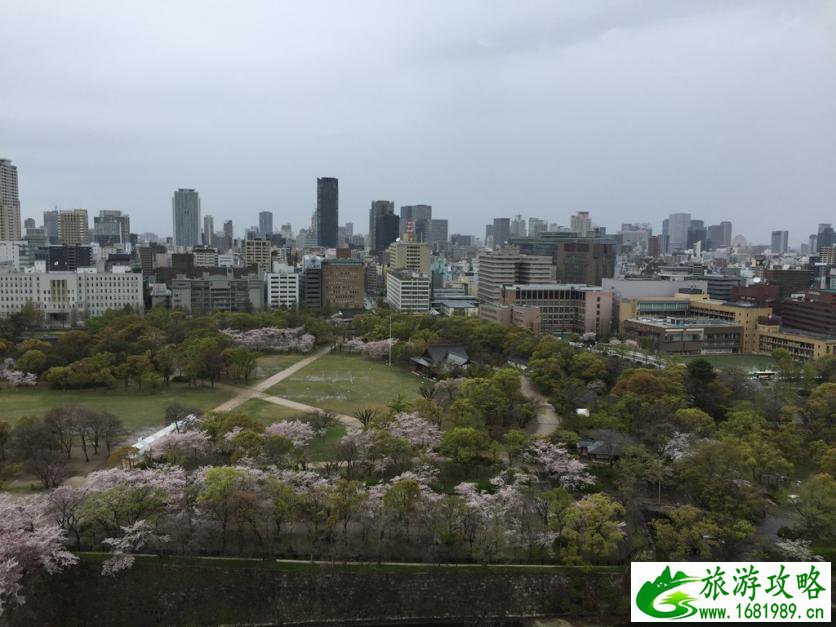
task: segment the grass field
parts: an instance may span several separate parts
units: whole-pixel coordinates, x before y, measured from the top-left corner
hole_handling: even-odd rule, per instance
[[[762,355],[741,354],[739,355],[704,355],[698,356],[678,357],[676,360],[686,364],[696,359],[705,359],[717,369],[722,369],[735,368],[747,372],[753,369],[775,369],[775,362],[770,356]]]
[[[306,356],[301,354],[272,354],[259,357],[256,368],[250,379],[250,384],[263,380],[295,364]]]
[[[300,412],[296,410],[258,399],[251,399],[235,410],[235,413],[243,413],[252,418],[266,425],[281,420],[294,417],[299,416]]]
[[[176,384],[156,392],[140,392],[134,388],[75,390],[62,391],[44,388],[0,389],[0,419],[13,422],[21,416],[40,414],[50,409],[71,404],[85,405],[108,411],[119,417],[129,430],[151,426],[162,426],[165,408],[174,401],[206,410],[212,409],[230,398],[233,393],[227,390],[205,387],[195,388]]]
[[[422,380],[397,366],[390,367],[383,363],[371,361],[362,356],[342,354],[328,354],[304,368],[289,378],[270,388],[268,393],[324,409],[350,415],[358,408],[371,408],[383,410],[392,399],[401,394],[408,400],[414,400]]]

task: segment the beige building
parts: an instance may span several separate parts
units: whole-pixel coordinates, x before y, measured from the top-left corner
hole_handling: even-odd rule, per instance
[[[70,245],[86,245],[90,243],[90,238],[87,209],[72,209],[65,211],[59,211],[58,216],[58,239],[61,244]]]
[[[709,299],[704,295],[693,295],[679,294],[678,298],[687,299],[689,303],[688,312],[690,316],[723,320],[736,323],[742,327],[743,331],[741,351],[745,353],[755,353],[758,349],[757,326],[760,318],[769,318],[772,314],[772,309],[768,307],[760,307],[744,302],[738,302],[732,303]]]
[[[796,361],[807,361],[830,355],[836,355],[836,338],[832,338],[795,331],[781,330],[777,323],[762,323],[757,325],[757,352],[764,354],[770,354],[777,349],[786,349]]]
[[[272,244],[269,239],[246,239],[242,241],[242,248],[244,260],[246,265],[256,265],[260,272],[270,272],[272,267],[271,258]]]
[[[10,160],[0,158],[0,241],[16,241],[21,239],[20,205],[18,191],[18,180],[17,169]]]
[[[329,259],[322,262],[321,269],[321,291],[322,307],[337,309],[362,309],[365,303],[364,299],[365,269],[362,262],[345,259]]]
[[[431,246],[429,243],[408,241],[397,241],[390,244],[388,251],[388,266],[392,269],[403,269],[427,275],[430,275],[431,257]]]

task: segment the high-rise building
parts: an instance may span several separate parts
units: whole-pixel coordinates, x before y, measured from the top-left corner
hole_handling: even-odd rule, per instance
[[[414,240],[418,242],[425,242],[429,241],[432,217],[432,206],[424,204],[403,206],[400,209],[400,220],[399,229],[400,237],[403,238],[410,224],[412,225],[412,231],[414,235]]]
[[[448,239],[448,219],[432,219],[430,225],[430,233],[429,242],[434,244],[439,243],[446,243]]]
[[[372,201],[369,213],[369,234],[368,247],[370,252],[375,253],[384,250],[399,237],[399,227],[400,219],[394,212],[394,202],[385,200]]]
[[[691,213],[672,213],[667,220],[667,232],[665,232],[663,224],[663,234],[668,235],[666,252],[670,253],[687,249],[688,241],[688,232],[691,225]]]
[[[181,188],[174,192],[172,202],[174,234],[174,245],[180,247],[192,247],[197,245],[201,242],[200,229],[201,225],[200,218],[200,199],[197,191],[189,188]]]
[[[259,232],[261,236],[268,236],[272,235],[273,231],[273,213],[270,211],[263,211],[259,213]]]
[[[690,249],[696,249],[698,243],[701,250],[706,250],[708,237],[707,234],[707,230],[704,225],[704,221],[700,220],[691,220],[688,230],[687,247]]]
[[[281,226],[280,233],[284,239],[289,241],[293,239],[293,232],[291,223],[286,223]]]
[[[771,232],[771,244],[770,248],[772,253],[777,254],[785,254],[788,249],[788,230],[777,230]]]
[[[256,265],[260,272],[269,272],[271,268],[271,254],[272,248],[271,241],[266,238],[248,238],[241,241],[244,260],[247,265]]]
[[[61,244],[68,245],[86,245],[90,243],[88,216],[86,209],[74,209],[58,212],[58,239]]]
[[[391,244],[388,249],[388,257],[389,267],[393,269],[404,269],[428,275],[430,273],[431,261],[431,248],[428,243],[407,241],[396,241]]]
[[[597,235],[600,231],[594,230],[595,236],[589,237],[580,237],[570,231],[560,231],[543,233],[538,238],[515,238],[509,243],[519,247],[521,253],[531,255],[547,255],[552,258],[555,269],[554,279],[559,283],[588,285],[592,286],[601,285],[602,278],[610,278],[614,276],[616,245],[615,240]]]
[[[101,210],[98,216],[94,216],[94,240],[98,243],[103,245],[122,244],[128,244],[130,241],[130,217],[118,210]]]
[[[49,210],[43,212],[43,222],[46,235],[50,243],[58,243],[58,210]]]
[[[510,218],[495,218],[493,221],[493,247],[498,248],[504,245],[510,237]]]
[[[338,242],[339,207],[338,184],[338,178],[322,177],[317,179],[317,197],[316,224],[317,244],[322,247],[335,248]]]
[[[17,167],[8,159],[0,159],[0,241],[15,241],[21,239],[21,230],[20,207]]]
[[[583,237],[584,237],[591,233],[592,229],[592,224],[588,211],[580,211],[570,217],[570,230],[575,233]]]
[[[554,276],[551,258],[546,256],[536,256],[522,255],[516,248],[510,247],[493,252],[480,254],[478,260],[479,267],[478,274],[478,298],[481,303],[487,303],[500,304],[502,297],[502,289],[504,285],[521,284],[545,284],[554,282]]]
[[[206,214],[203,219],[203,228],[202,241],[205,246],[213,246],[215,237],[214,234],[214,220],[212,215]]]
[[[510,226],[510,230],[511,236],[518,237],[525,237],[527,234],[526,226],[526,222],[521,214],[517,214],[512,221]]]
[[[536,237],[540,234],[546,232],[548,229],[548,224],[546,220],[540,218],[530,217],[528,223],[528,237]]]

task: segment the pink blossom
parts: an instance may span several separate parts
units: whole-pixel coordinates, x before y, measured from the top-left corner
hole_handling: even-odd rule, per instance
[[[0,364],[0,380],[7,383],[12,387],[34,386],[37,382],[37,376],[34,374],[15,369],[15,360],[11,358],[5,358]]]
[[[395,415],[388,427],[388,431],[394,436],[407,439],[413,447],[420,448],[427,448],[431,449],[437,447],[441,441],[441,432],[438,426],[425,420],[414,413],[400,413]]]
[[[562,486],[572,490],[593,484],[595,479],[586,471],[586,466],[580,461],[571,455],[562,444],[554,444],[545,440],[537,439],[524,451],[523,458],[526,462],[540,466],[548,475],[557,480]]]
[[[231,329],[225,329],[220,332],[231,338],[235,344],[255,351],[268,352],[291,352],[306,353],[311,351],[315,345],[315,336],[305,333],[303,327],[284,329],[272,327],[261,328],[242,331]]]
[[[265,433],[269,435],[285,437],[293,443],[294,447],[305,447],[316,435],[314,430],[310,424],[297,420],[286,420],[273,423],[265,429]]]
[[[31,573],[41,568],[51,575],[77,562],[77,558],[64,547],[64,532],[49,516],[46,499],[42,496],[13,497],[4,493],[0,493],[0,616],[8,603],[22,604],[26,600],[22,594],[22,580],[26,574]]]

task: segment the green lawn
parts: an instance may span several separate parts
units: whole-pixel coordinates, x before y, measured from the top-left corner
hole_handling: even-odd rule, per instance
[[[251,399],[235,410],[235,413],[243,413],[252,418],[266,425],[285,419],[299,416],[300,412],[296,410],[258,399]]]
[[[350,415],[358,408],[371,408],[383,410],[392,399],[401,394],[408,400],[415,399],[422,380],[398,366],[389,367],[385,363],[375,362],[358,355],[338,354],[328,354],[309,365],[287,379],[270,388],[268,393],[327,410]]]
[[[120,418],[128,429],[134,429],[151,426],[162,426],[165,408],[174,401],[205,410],[212,409],[230,398],[233,393],[227,390],[206,387],[192,388],[185,385],[174,384],[156,392],[140,392],[134,388],[74,390],[62,391],[45,388],[5,389],[0,390],[0,419],[13,422],[21,416],[40,414],[50,409],[70,404],[86,405],[108,411]]]
[[[775,369],[776,365],[774,361],[770,356],[764,355],[742,354],[737,354],[733,355],[707,355],[680,357],[675,360],[687,363],[696,359],[705,359],[717,369],[722,369],[735,368],[747,372],[753,369]]]
[[[271,354],[265,355],[258,358],[257,366],[250,380],[251,384],[265,379],[295,364],[306,356],[302,354]]]
[[[321,436],[314,439],[310,444],[308,450],[308,456],[309,460],[315,462],[333,460],[336,458],[336,448],[342,438],[346,433],[346,427],[340,423],[335,423],[326,428],[326,432]]]

